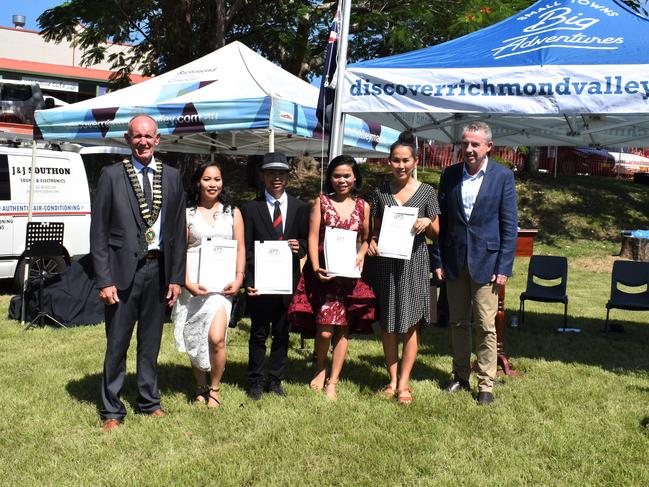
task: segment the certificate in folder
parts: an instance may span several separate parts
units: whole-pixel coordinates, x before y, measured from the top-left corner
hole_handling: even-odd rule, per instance
[[[409,260],[411,256],[414,239],[414,235],[412,229],[417,219],[419,211],[418,207],[392,206],[385,206],[383,216],[378,243],[379,256],[386,257]]]
[[[357,232],[338,228],[325,227],[324,248],[325,265],[328,275],[355,278],[361,278],[361,273],[356,265],[357,251]]]
[[[236,280],[236,272],[237,252],[238,242],[235,240],[231,240],[207,237],[203,237],[199,251],[198,276],[197,282],[211,292],[221,292],[226,285]],[[188,265],[190,259],[188,251]]]
[[[292,264],[293,260],[291,249],[286,241],[255,241],[255,252],[254,256],[255,264],[255,287],[259,294],[292,294],[293,288]]]
[[[186,257],[186,271],[188,278],[189,282],[194,283],[198,283],[198,278],[200,255],[200,246],[188,249]]]

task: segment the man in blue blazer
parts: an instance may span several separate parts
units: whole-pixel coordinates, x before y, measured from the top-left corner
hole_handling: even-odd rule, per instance
[[[490,126],[482,122],[475,122],[463,127],[461,147],[463,162],[447,167],[442,174],[438,192],[441,212],[440,219],[439,252],[434,258],[435,276],[439,279],[446,279],[452,329],[454,379],[445,390],[451,392],[470,389],[469,383],[471,347],[471,320],[476,328],[477,354],[478,404],[489,404],[493,402],[493,386],[497,370],[497,342],[495,322],[498,303],[498,286],[504,286],[512,272],[517,236],[517,199],[513,172],[487,157],[493,145]]]

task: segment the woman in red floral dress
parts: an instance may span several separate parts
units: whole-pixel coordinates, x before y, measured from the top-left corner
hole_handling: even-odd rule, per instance
[[[368,245],[370,214],[370,207],[363,199],[354,197],[360,187],[362,180],[356,161],[350,156],[338,156],[329,163],[324,189],[332,196],[324,194],[315,199],[310,216],[308,244],[309,263],[306,264],[288,312],[294,330],[312,334],[315,327],[315,348],[317,360],[316,372],[309,386],[318,393],[323,390],[330,399],[336,400],[336,386],[346,357],[350,332],[361,333],[372,333],[371,325],[375,318],[375,296],[369,286],[360,278],[330,276],[324,266],[324,236],[326,226],[359,232],[357,239],[361,244],[356,257],[356,266],[362,271]],[[329,344],[333,343],[332,365],[328,380],[326,367]]]

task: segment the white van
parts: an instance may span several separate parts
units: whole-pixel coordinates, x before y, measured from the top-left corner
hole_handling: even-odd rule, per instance
[[[35,178],[32,221],[64,222],[64,245],[67,255],[63,258],[51,258],[44,263],[50,272],[60,272],[66,268],[72,258],[84,255],[89,252],[89,234],[91,214],[90,197],[84,164],[79,154],[38,148],[35,169]],[[24,272],[24,255],[28,210],[32,149],[28,147],[8,147],[0,145],[0,278],[14,278],[17,283],[21,282]]]

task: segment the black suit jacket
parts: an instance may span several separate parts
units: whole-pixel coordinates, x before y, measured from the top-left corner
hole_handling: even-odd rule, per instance
[[[265,197],[263,194],[255,200],[245,203],[242,208],[242,215],[244,220],[245,232],[246,260],[246,273],[244,287],[254,287],[254,241],[276,240],[275,233]],[[299,250],[297,254],[293,254],[293,291],[300,276],[299,262],[301,258],[305,256],[307,252],[309,205],[294,197],[287,195],[287,213],[285,217],[284,240],[297,239],[299,243]],[[248,299],[248,306],[254,306],[254,299]]]
[[[93,203],[90,236],[90,251],[92,256],[97,287],[102,288],[114,285],[121,290],[126,289],[132,284],[139,260],[144,257],[147,251],[143,236],[146,226],[140,214],[137,199],[122,163],[117,163],[102,169]],[[180,175],[176,169],[165,165],[163,169],[162,186],[162,248],[164,260],[165,287],[170,283],[184,285],[185,281],[186,232],[185,215],[185,196]]]

